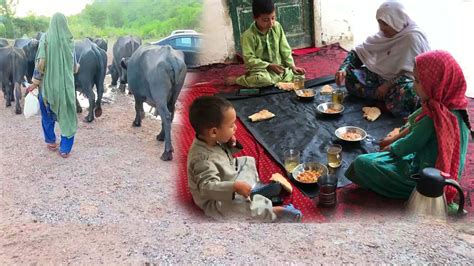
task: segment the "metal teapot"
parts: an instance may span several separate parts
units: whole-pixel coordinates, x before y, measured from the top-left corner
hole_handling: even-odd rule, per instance
[[[459,183],[451,179],[448,179],[450,175],[434,168],[424,168],[421,173],[412,175],[411,178],[416,180],[417,184],[408,201],[407,208],[408,213],[413,214],[435,216],[441,218],[447,218],[447,205],[444,193],[444,187],[447,185],[452,186],[456,188],[460,197],[459,206],[457,213],[459,215],[464,214],[464,195]]]

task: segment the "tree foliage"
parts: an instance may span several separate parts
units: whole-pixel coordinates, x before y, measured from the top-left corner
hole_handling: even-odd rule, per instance
[[[116,37],[121,35],[130,34],[136,35],[146,39],[163,37],[169,35],[171,31],[178,29],[192,29],[199,30],[199,24],[202,7],[202,0],[182,0],[178,1],[174,0],[95,0],[84,9],[80,14],[70,17],[70,25],[75,37],[83,37],[92,33],[97,36],[108,37]]]
[[[200,17],[202,9],[202,0],[95,0],[86,6],[81,13],[68,17],[69,25],[74,37],[78,39],[88,36],[94,36],[108,38],[112,38],[129,34],[139,36],[145,39],[156,39],[169,35],[173,30],[180,29],[189,29],[200,30]],[[18,38],[25,34],[29,36],[35,36],[38,31],[46,31],[48,27],[50,18],[42,16],[37,16],[33,14],[21,18],[15,17],[15,10],[18,0],[0,0],[0,24],[3,24],[6,37],[11,38]]]

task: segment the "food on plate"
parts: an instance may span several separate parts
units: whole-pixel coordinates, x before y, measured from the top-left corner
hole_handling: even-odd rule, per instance
[[[390,138],[392,138],[396,136],[400,133],[400,128],[395,128],[389,133],[388,133],[387,137]]]
[[[332,114],[335,113],[339,113],[340,111],[340,109],[337,109],[333,107],[330,107],[326,109],[325,112],[328,113]]]
[[[321,93],[324,94],[330,94],[335,90],[331,87],[333,86],[328,85],[324,85],[321,90]]]
[[[249,116],[248,118],[253,122],[255,122],[269,119],[275,117],[275,114],[272,113],[266,109],[264,109],[256,113]]]
[[[292,91],[295,90],[295,86],[293,82],[278,82],[276,85],[276,87],[282,90],[288,91]]]
[[[297,90],[297,95],[301,97],[313,97],[314,95],[314,91],[310,90],[299,90],[298,92]]]
[[[356,132],[349,132],[351,131],[343,133],[342,132],[341,138],[342,136],[342,139],[350,141],[359,140],[362,138],[362,135]]]
[[[284,189],[290,193],[292,193],[293,189],[291,185],[287,179],[280,174],[279,173],[275,173],[271,176],[270,180],[273,181],[280,183]]]
[[[381,110],[377,107],[363,107],[362,110],[364,114],[363,113],[363,117],[370,121],[375,121],[381,114]]]
[[[322,169],[320,170],[307,170],[299,174],[298,173],[297,179],[299,182],[306,183],[313,183],[317,182],[318,178],[322,175]]]

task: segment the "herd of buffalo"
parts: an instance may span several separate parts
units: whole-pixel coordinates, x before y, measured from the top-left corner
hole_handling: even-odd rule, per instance
[[[143,44],[140,38],[132,36],[124,36],[118,38],[113,47],[113,60],[111,65],[107,65],[107,53],[108,45],[107,41],[101,38],[87,38],[75,42],[75,53],[76,59],[80,66],[78,72],[74,75],[75,89],[87,97],[89,104],[89,111],[85,119],[86,122],[91,122],[102,114],[101,102],[104,91],[104,83],[105,75],[110,74],[112,78],[111,85],[116,86],[119,81],[119,91],[125,92],[126,83],[134,97],[136,116],[132,126],[140,127],[143,114],[143,103],[145,102],[156,108],[156,114],[161,115],[162,127],[156,138],[160,141],[165,141],[165,150],[161,156],[161,160],[171,160],[173,149],[171,141],[171,125],[174,115],[176,102],[185,80],[187,69],[184,60],[184,55],[181,51],[175,50],[169,46],[162,46],[147,44]],[[40,33],[34,38],[26,38],[16,39],[12,45],[5,39],[0,39],[0,86],[4,94],[5,103],[7,107],[11,106],[11,102],[15,101],[15,112],[20,115],[22,111],[20,104],[21,96],[21,88],[26,82],[30,83],[34,71],[36,55],[42,33]],[[79,102],[77,102],[77,112],[83,112]],[[96,93],[92,90],[96,87]]]

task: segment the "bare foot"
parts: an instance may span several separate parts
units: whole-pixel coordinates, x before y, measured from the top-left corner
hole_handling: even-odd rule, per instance
[[[230,76],[226,78],[225,81],[225,85],[230,86],[235,85],[236,83],[236,79],[238,78],[234,76]]]

